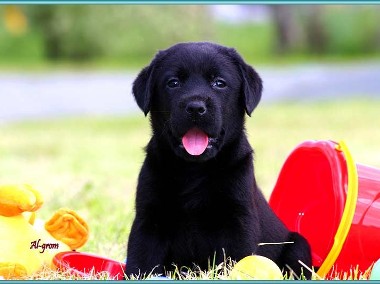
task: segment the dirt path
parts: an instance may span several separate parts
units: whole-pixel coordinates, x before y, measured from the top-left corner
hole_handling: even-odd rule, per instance
[[[99,72],[95,73],[65,73],[61,72],[50,74],[10,74],[0,73],[0,122],[7,122],[28,119],[38,119],[62,116],[89,115],[125,114],[139,111],[131,94],[131,85],[136,74],[132,73]],[[267,103],[283,100],[312,101],[351,96],[364,96],[380,98],[380,62],[374,63],[331,65],[319,64],[282,67],[261,67],[257,68],[264,81],[264,90],[262,102]]]

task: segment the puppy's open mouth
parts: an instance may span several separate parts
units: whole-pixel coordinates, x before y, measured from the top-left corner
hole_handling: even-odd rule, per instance
[[[218,151],[222,145],[223,138],[225,134],[224,128],[221,130],[217,137],[216,137],[211,133],[206,130],[201,129],[197,127],[191,127],[185,134],[181,135],[177,138],[172,135],[174,144],[174,149],[177,154],[178,155],[190,161],[203,161],[215,156]]]
[[[207,134],[201,130],[197,128],[193,128],[186,132],[186,133],[182,138],[182,144],[187,153],[194,156],[198,156],[202,154],[206,149],[209,143],[209,138]]]

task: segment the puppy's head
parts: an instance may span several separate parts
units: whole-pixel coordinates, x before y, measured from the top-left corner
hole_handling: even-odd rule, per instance
[[[244,113],[250,115],[260,101],[262,89],[262,80],[252,67],[246,64],[238,53],[233,49],[210,43],[180,43],[158,53],[151,63],[140,72],[133,85],[133,93],[138,105],[146,115],[150,112],[153,135],[168,144],[177,156],[189,161],[205,161],[216,156],[223,146],[233,141],[244,129]]]

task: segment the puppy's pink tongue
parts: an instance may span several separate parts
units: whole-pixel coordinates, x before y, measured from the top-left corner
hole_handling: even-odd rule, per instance
[[[207,134],[200,130],[196,128],[192,128],[184,135],[182,139],[182,143],[186,151],[191,155],[198,156],[196,155],[201,155],[205,150],[208,144],[208,138]]]

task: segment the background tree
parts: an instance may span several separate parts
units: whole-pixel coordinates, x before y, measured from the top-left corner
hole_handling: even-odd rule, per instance
[[[162,6],[154,6],[144,5],[140,6],[128,5],[33,5],[27,7],[27,13],[32,22],[41,33],[46,55],[50,59],[68,58],[76,60],[85,60],[100,56],[108,55],[121,56],[125,55],[125,49],[141,56],[151,56],[157,47],[164,47],[178,41],[186,41],[198,38],[207,38],[212,34],[213,24],[209,20],[208,11],[205,6],[187,6],[183,5],[177,6],[166,5]]]
[[[287,53],[294,51],[298,49],[302,46],[302,30],[300,26],[298,21],[295,7],[291,5],[270,5],[273,20],[274,28],[276,36],[276,42],[275,49],[278,53],[282,54]]]

